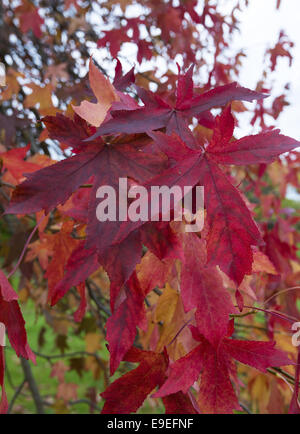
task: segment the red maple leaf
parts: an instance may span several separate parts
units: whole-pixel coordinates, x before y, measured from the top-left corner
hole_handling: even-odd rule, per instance
[[[15,10],[18,15],[20,22],[20,28],[23,33],[25,33],[32,29],[34,35],[38,38],[42,37],[41,25],[44,23],[44,19],[40,16],[37,8],[30,2],[26,0],[23,0],[23,4],[15,9]]]
[[[80,186],[89,181],[93,182],[87,214],[88,218],[86,249],[96,249],[99,262],[108,272],[111,282],[111,307],[113,312],[120,289],[128,280],[141,257],[141,241],[161,258],[169,253],[158,252],[157,232],[162,237],[162,226],[140,222],[106,221],[102,226],[96,218],[96,193],[99,186],[108,185],[118,191],[120,177],[128,177],[144,184],[149,191],[152,185],[171,187],[175,185],[182,187],[204,185],[208,224],[210,228],[207,240],[207,265],[211,267],[218,265],[231,279],[240,284],[245,274],[250,273],[253,259],[252,246],[260,243],[260,234],[239,192],[232,184],[218,165],[268,163],[281,153],[297,147],[299,142],[272,131],[230,142],[233,133],[234,123],[229,106],[216,120],[212,140],[206,147],[198,144],[187,127],[186,118],[208,109],[217,104],[222,104],[233,98],[257,98],[263,96],[232,85],[197,96],[193,96],[192,68],[183,76],[179,76],[175,111],[163,101],[161,116],[152,117],[149,108],[158,101],[156,95],[141,91],[149,104],[142,109],[125,110],[127,125],[139,132],[139,126],[145,123],[145,115],[131,122],[130,115],[144,111],[151,123],[160,118],[169,121],[160,125],[181,133],[195,149],[192,149],[173,133],[172,137],[159,133],[149,133],[158,147],[169,159],[169,167],[164,170],[165,161],[161,154],[143,152],[149,143],[147,136],[121,136],[106,143],[99,138],[85,145],[84,140],[90,136],[91,130],[87,124],[76,116],[72,122],[60,116],[46,118],[51,137],[56,138],[73,147],[77,154],[54,165],[28,175],[26,180],[14,190],[11,202],[5,213],[30,213],[44,209],[47,213],[57,205],[65,202]],[[203,334],[210,340],[218,340],[224,331],[228,314],[233,312],[232,305],[219,280],[218,285],[222,309],[218,310],[211,299],[210,310],[203,324]],[[198,290],[195,304],[199,310],[197,316],[201,318],[201,297],[210,297],[211,273],[214,268],[200,270],[198,281],[202,283],[202,290]],[[66,276],[62,286],[52,288],[50,296],[53,304],[67,291],[71,284]],[[215,331],[210,331],[214,311],[221,325],[219,337]],[[176,240],[167,224],[164,230],[166,235],[166,244],[176,245]],[[185,308],[190,309],[187,292],[183,284]],[[124,124],[118,117],[111,122],[117,122],[122,132]],[[87,276],[84,270],[77,282],[82,283]],[[134,333],[138,320],[131,329],[130,342]],[[120,354],[112,359],[120,361],[124,354]],[[158,127],[151,124],[144,128],[153,129]],[[191,285],[188,291],[195,291]],[[178,258],[182,254],[178,248]]]
[[[206,251],[204,241],[198,238],[196,234],[186,234],[184,241],[184,260],[182,261],[181,280],[181,294],[184,307],[186,311],[197,308],[195,315],[198,329],[205,338],[214,345],[218,343],[226,333],[230,314],[236,313],[236,309],[233,305],[229,292],[224,288],[222,279],[219,270],[214,266],[206,266]]]
[[[285,353],[274,348],[276,342],[243,341],[232,339],[228,337],[224,337],[217,347],[210,344],[199,332],[195,327],[191,326],[191,330],[194,338],[200,342],[198,346],[185,356],[179,359],[171,365],[168,379],[153,397],[163,397],[181,391],[186,393],[198,378],[201,372],[201,381],[198,399],[198,404],[201,411],[205,413],[230,413],[234,410],[240,409],[231,381],[236,378],[235,367],[232,362],[233,359],[264,372],[269,367],[273,366],[275,367],[293,364],[293,362],[287,357]]]
[[[113,83],[114,87],[119,91],[123,91],[133,83],[135,82],[134,67],[125,74],[123,74],[122,65],[118,58],[115,70],[115,75]]]
[[[63,147],[64,148],[72,147],[73,152],[77,153],[83,148],[87,146],[84,142],[89,136],[95,132],[95,127],[91,126],[83,119],[75,113],[73,120],[65,116],[60,113],[57,113],[56,116],[47,116],[42,119],[43,123],[46,125],[50,138],[54,140],[58,140]]]
[[[225,86],[221,86],[200,95],[195,94],[192,80],[193,66],[183,75],[179,74],[176,95],[176,101],[175,106],[170,105],[166,100],[151,92],[136,86],[134,87],[145,106],[132,110],[114,110],[114,104],[110,113],[113,118],[102,124],[95,135],[90,138],[90,140],[105,134],[132,133],[146,132],[166,127],[166,134],[175,132],[190,145],[194,143],[188,127],[189,121],[193,116],[199,116],[202,112],[206,112],[214,107],[223,106],[234,100],[252,101],[258,99],[266,98],[266,95],[238,86],[236,82]]]
[[[66,293],[72,286],[76,286],[82,283],[93,273],[99,268],[100,264],[98,260],[98,256],[95,249],[84,249],[84,240],[78,246],[72,253],[67,262],[66,267],[66,272],[64,276],[57,284],[53,290],[51,298],[51,305],[55,305]]]
[[[165,185],[169,187],[176,185],[182,188],[199,184],[204,186],[208,221],[210,230],[207,242],[209,265],[218,265],[239,285],[245,274],[250,273],[253,259],[251,246],[260,244],[260,234],[241,195],[218,166],[218,164],[249,164],[270,162],[279,154],[290,150],[300,145],[297,141],[279,134],[277,130],[243,138],[233,142],[229,142],[233,132],[234,122],[229,107],[218,118],[211,143],[205,148],[196,143],[197,149],[191,149],[177,136],[168,136],[158,132],[151,134],[159,148],[175,163],[145,184],[149,191],[152,185],[160,186]],[[47,213],[58,204],[66,201],[70,195],[91,178],[93,182],[91,197],[96,197],[96,191],[100,185],[110,185],[118,191],[119,177],[129,177],[143,182],[162,170],[164,163],[161,157],[153,154],[140,152],[140,147],[133,142],[126,144],[126,136],[108,144],[94,141],[76,155],[49,167],[28,175],[28,179],[14,190],[11,203],[5,213],[29,213],[44,209]],[[131,222],[107,221],[102,228],[96,217],[96,200],[90,200],[88,213],[87,248],[96,247],[98,252],[113,257],[115,253],[107,253],[110,247],[124,242],[126,247],[130,247],[132,241],[126,240],[129,234],[139,228],[144,222]],[[127,280],[139,259],[139,254],[126,268]],[[102,263],[106,269],[113,262],[102,254]],[[132,237],[136,249],[140,241],[136,233]]]
[[[133,345],[136,334],[136,327],[139,326],[143,328],[145,325],[145,313],[144,300],[146,295],[142,290],[135,272],[124,286],[124,295],[121,294],[121,301],[113,314],[109,318],[106,325],[107,329],[106,338],[109,344],[110,358],[110,369],[111,375],[114,373],[126,353]]]
[[[273,130],[258,135],[248,136],[236,141],[229,142],[233,132],[234,123],[229,106],[218,118],[212,139],[207,147],[196,143],[198,149],[191,149],[176,135],[169,136],[159,132],[149,133],[161,151],[167,155],[171,163],[171,166],[145,184],[151,199],[151,186],[179,186],[183,192],[185,186],[193,187],[198,184],[204,186],[205,205],[207,210],[207,218],[210,229],[207,239],[208,264],[212,266],[217,265],[235,282],[239,285],[245,274],[251,274],[253,258],[252,246],[259,245],[262,241],[259,231],[238,189],[234,186],[218,165],[249,164],[271,162],[280,154],[291,150],[299,146],[299,142],[289,137],[279,134],[279,130]],[[141,221],[133,222],[129,221],[122,225],[110,222],[111,243],[116,245],[125,239],[131,232],[135,231],[145,223]],[[153,215],[149,213],[149,220],[152,220]],[[151,209],[150,201],[147,208]]]
[[[35,357],[28,345],[24,319],[23,319],[19,305],[17,301],[18,297],[8,281],[4,273],[0,269],[0,321],[5,325],[9,340],[17,355],[31,360],[35,362]]]
[[[207,211],[207,217],[210,228],[207,240],[208,261],[209,265],[218,265],[231,279],[240,284],[245,274],[250,274],[253,260],[252,245],[258,245],[261,241],[260,234],[240,193],[231,183],[223,171],[219,168],[218,164],[227,165],[235,164],[240,165],[270,163],[280,154],[291,150],[299,146],[299,142],[289,137],[279,134],[279,130],[274,130],[229,142],[233,132],[234,122],[229,107],[218,117],[213,137],[209,145],[203,148],[201,144],[198,150],[191,150],[177,136],[167,136],[159,132],[151,134],[159,147],[175,164],[161,175],[151,180],[152,185],[185,186],[195,186],[196,184],[204,186],[205,203]],[[130,230],[129,224],[126,230]],[[131,227],[136,229],[137,225]]]
[[[18,186],[14,191],[12,200],[6,212],[21,214],[35,212],[43,209],[47,213],[67,200],[72,193],[91,178],[93,178],[93,188],[92,197],[96,197],[96,192],[99,186],[106,185],[114,187],[118,191],[120,177],[130,177],[140,182],[144,182],[162,169],[165,161],[161,156],[142,152],[141,140],[138,145],[132,142],[132,137],[128,138],[128,144],[125,138],[106,144],[101,140],[87,146],[78,154],[31,174],[27,174],[27,180]],[[90,224],[97,226],[96,209],[96,203],[92,200],[89,216],[94,222],[90,220]],[[98,250],[102,251],[108,246],[103,238],[103,244],[98,246]],[[96,234],[91,227],[91,236],[93,240]]]
[[[10,342],[18,357],[22,356],[27,359],[31,359],[35,364],[35,356],[28,345],[25,327],[25,323],[17,300],[18,296],[11,286],[5,274],[0,269],[0,323],[4,324]],[[0,406],[0,412],[6,413],[8,405],[4,385],[4,371],[5,367],[4,352],[4,347],[0,345],[0,385],[2,389],[2,396]]]
[[[106,337],[109,344],[110,358],[110,366],[111,374],[114,373],[126,353],[132,346],[136,336],[137,326],[144,330],[147,326],[145,306],[144,302],[147,295],[151,290],[157,286],[162,287],[166,281],[172,266],[172,260],[167,260],[167,262],[162,262],[149,252],[148,258],[143,257],[144,261],[140,273],[134,272],[128,280],[119,294],[113,293],[115,303],[112,307],[114,310],[112,315],[107,322],[107,333]]]
[[[89,196],[96,198],[96,191],[100,185],[110,185],[118,191],[119,177],[129,177],[140,182],[144,182],[160,172],[165,163],[165,156],[142,151],[149,141],[147,136],[139,136],[138,140],[133,136],[122,137],[106,144],[99,138],[88,145],[82,141],[91,135],[91,129],[85,121],[75,115],[73,121],[60,114],[55,117],[49,116],[43,119],[49,130],[51,138],[59,140],[66,146],[70,146],[77,154],[50,167],[37,171],[36,176],[28,175],[28,180],[14,190],[13,198],[7,212],[28,213],[43,209],[47,212],[53,209],[56,205],[64,203],[81,185],[90,180],[94,183]],[[111,238],[119,230],[118,226],[120,222],[107,222],[110,226],[104,232],[96,217],[96,200],[90,200],[87,215],[88,219],[87,240],[86,246],[89,250],[96,248],[100,256],[99,263],[104,266],[111,280],[111,306],[113,310],[116,297],[122,285],[128,280],[141,256],[141,243],[139,235],[134,233],[116,247],[112,246]],[[58,300],[71,286],[59,287],[54,295],[49,295],[53,303]],[[82,282],[88,276],[83,272]],[[126,253],[129,249],[133,252],[130,256]],[[64,285],[68,282],[64,281]]]
[[[24,160],[25,157],[30,148],[30,144],[25,147],[12,149],[6,152],[0,153],[0,160],[2,160],[3,166],[5,168],[10,172],[13,177],[17,180],[21,179],[24,172],[33,172],[41,168],[36,164],[25,161]]]
[[[123,360],[134,363],[140,363],[140,365],[112,383],[101,395],[106,401],[102,411],[103,414],[126,414],[136,412],[156,386],[160,386],[166,378],[165,374],[168,366],[168,357],[166,353],[160,354],[149,351],[142,351],[133,346],[127,353]],[[166,397],[163,401],[166,409],[166,413],[176,413],[193,414],[197,413],[193,406],[189,397],[181,392]]]
[[[105,47],[109,44],[109,48],[112,58],[116,58],[120,49],[122,44],[126,42],[130,42],[130,38],[126,35],[125,31],[127,31],[123,28],[118,28],[120,29],[113,29],[108,31],[104,31],[104,36],[98,40],[97,45],[99,47]]]

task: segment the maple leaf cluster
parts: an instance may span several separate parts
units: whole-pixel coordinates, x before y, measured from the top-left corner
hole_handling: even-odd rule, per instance
[[[73,287],[77,285],[82,301],[74,317],[78,321],[83,317],[86,305],[84,282],[101,265],[110,277],[110,302],[112,313],[106,324],[111,374],[115,372],[122,360],[140,361],[143,381],[134,383],[135,396],[125,402],[122,398],[138,375],[134,370],[112,384],[102,396],[106,399],[105,412],[134,412],[156,385],[162,386],[154,396],[161,397],[182,393],[179,398],[183,405],[180,411],[185,412],[193,407],[195,411],[224,413],[240,409],[231,379],[236,380],[235,368],[231,358],[264,371],[268,368],[291,364],[291,360],[281,351],[274,349],[274,342],[239,341],[231,338],[235,328],[229,315],[239,314],[230,293],[224,286],[223,272],[236,290],[236,303],[242,311],[245,302],[239,288],[245,276],[252,273],[255,249],[263,244],[260,231],[242,195],[221,167],[270,163],[278,156],[299,146],[297,141],[280,134],[278,130],[271,130],[232,141],[235,121],[229,104],[234,100],[253,101],[266,96],[231,83],[200,94],[193,88],[192,67],[184,75],[179,72],[176,92],[162,98],[135,85],[135,90],[143,102],[142,106],[119,89],[131,84],[134,76],[120,77],[119,63],[116,73],[115,86],[106,80],[91,59],[89,79],[97,100],[96,104],[85,101],[78,107],[74,107],[75,114],[73,120],[60,114],[43,118],[50,137],[57,139],[73,149],[74,155],[62,161],[26,175],[26,179],[14,189],[6,214],[28,214],[43,211],[47,214],[76,196],[85,183],[91,183],[88,201],[83,195],[76,204],[83,212],[82,220],[86,226],[86,240],[66,243],[63,256],[66,272],[57,264],[52,272],[51,263],[47,269],[49,290],[48,299],[53,306]],[[148,189],[152,186],[204,186],[205,196],[206,226],[204,232],[188,234],[184,230],[184,225],[175,222],[109,221],[100,223],[96,216],[96,191],[102,184],[117,188],[120,176],[139,183]],[[184,315],[189,315],[189,326],[191,342],[186,346],[187,354],[175,361],[174,354],[140,352],[133,360],[130,352],[136,339],[137,327],[147,331],[146,313],[144,303],[146,296],[158,286],[167,283],[177,288]],[[192,119],[217,106],[226,106],[216,119],[210,141],[204,141],[189,126]],[[194,407],[187,393],[202,373],[197,403]],[[74,229],[76,218],[69,212],[75,221],[64,223],[60,237]],[[150,263],[143,263],[143,246],[152,257]],[[151,266],[151,281],[145,285],[145,273],[150,273]],[[158,270],[152,266],[152,261],[157,261]],[[193,342],[201,342],[193,349]],[[167,408],[172,405],[168,399]]]
[[[228,413],[244,411],[249,403],[254,411],[299,413],[299,354],[291,344],[290,327],[299,318],[297,285],[299,278],[297,251],[299,219],[283,199],[289,186],[299,187],[299,142],[280,133],[267,119],[276,120],[288,102],[284,92],[273,100],[266,76],[277,68],[277,57],[285,57],[292,63],[292,44],[284,32],[280,33],[278,43],[266,52],[266,69],[254,91],[236,84],[244,53],[226,54],[227,40],[237,27],[235,12],[242,8],[238,0],[229,16],[223,17],[214,1],[206,0],[200,13],[197,0],[187,0],[174,6],[172,1],[140,1],[143,12],[140,17],[130,18],[126,13],[131,0],[102,2],[104,29],[100,31],[88,21],[94,2],[66,1],[52,9],[27,0],[22,0],[11,21],[9,5],[4,4],[6,29],[13,29],[26,53],[16,50],[16,55],[24,60],[24,74],[14,64],[7,69],[7,88],[1,90],[0,147],[3,224],[10,237],[4,237],[4,272],[0,270],[0,322],[5,325],[10,343],[18,356],[35,362],[35,353],[29,347],[18,297],[10,282],[16,270],[21,274],[19,299],[21,303],[30,299],[57,335],[55,345],[65,359],[70,331],[85,337],[85,351],[82,357],[70,357],[70,366],[60,360],[52,366],[51,375],[59,380],[54,406],[55,412],[66,412],[77,398],[77,385],[68,382],[65,373],[73,369],[82,377],[84,371],[91,371],[95,380],[103,380],[105,390],[94,387],[86,391],[91,413],[101,403],[103,413],[134,413],[146,402],[171,414]],[[118,191],[120,178],[126,178],[129,186],[143,186],[149,194],[152,187],[189,187],[194,194],[199,186],[204,186],[204,226],[200,232],[187,232],[188,216],[180,222],[175,219],[174,204],[169,204],[170,221],[151,221],[150,210],[147,221],[98,221],[96,211],[100,201],[96,193],[100,186],[109,186]],[[111,80],[104,68],[96,64],[87,48],[90,42],[121,60],[125,42],[136,45],[137,64],[160,57],[168,63],[166,72],[159,79],[154,67],[146,71],[131,69],[124,74],[121,62],[117,58],[114,76]],[[253,110],[250,124],[261,126],[261,133],[236,139],[239,113]],[[1,413],[8,411],[5,383],[4,347],[0,347]],[[81,78],[71,52],[75,46],[89,68],[88,78]],[[34,73],[30,37],[46,69]],[[177,54],[182,56],[182,66],[176,75],[170,66]],[[214,48],[213,63],[209,64],[202,53],[211,44]],[[52,16],[64,24],[54,37],[51,29]],[[102,359],[103,345],[106,339],[110,360]],[[43,327],[38,338],[39,349],[43,347],[45,340]],[[108,372],[123,374],[110,384]],[[208,78],[204,85],[195,84],[204,73]],[[295,386],[292,395],[289,388],[290,381]]]

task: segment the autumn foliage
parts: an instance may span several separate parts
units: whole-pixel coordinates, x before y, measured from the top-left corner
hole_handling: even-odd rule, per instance
[[[292,345],[291,325],[299,320],[299,266],[297,254],[299,239],[299,219],[293,205],[286,200],[287,188],[299,189],[299,142],[281,133],[276,127],[276,121],[287,104],[288,86],[280,96],[273,93],[269,78],[277,69],[278,56],[291,63],[293,44],[282,30],[274,48],[266,50],[265,68],[255,90],[238,85],[244,54],[229,47],[239,25],[238,12],[247,6],[247,1],[232,1],[232,12],[225,15],[214,0],[162,0],[52,1],[4,1],[1,6],[0,56],[6,67],[6,85],[0,92],[1,229],[0,320],[5,326],[10,344],[18,357],[38,364],[47,359],[51,366],[51,376],[58,379],[57,391],[47,404],[55,412],[71,412],[74,401],[87,398],[90,413],[102,409],[103,413],[133,413],[146,404],[155,412],[177,414],[250,412],[273,413],[298,413],[299,360],[296,347]],[[204,186],[204,228],[198,232],[186,232],[187,219],[180,222],[174,218],[169,221],[98,221],[96,211],[99,200],[96,195],[99,186],[108,185],[118,190],[119,178],[127,178],[129,186],[142,184],[149,192],[152,186]],[[43,357],[45,327],[38,330],[39,348],[33,348],[21,310],[29,303],[55,335],[56,350]],[[78,384],[83,383],[83,372],[92,371],[94,384],[80,395],[75,384],[66,380],[66,371],[76,371]],[[5,348],[0,345],[1,412],[7,413],[9,405],[5,390]],[[254,129],[251,135],[240,134],[239,121],[246,118]],[[72,350],[72,336],[79,336],[83,344],[82,351]],[[32,395],[38,410],[43,411],[46,404],[39,395]]]

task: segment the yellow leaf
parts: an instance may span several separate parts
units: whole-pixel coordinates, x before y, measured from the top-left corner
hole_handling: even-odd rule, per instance
[[[275,275],[278,274],[274,266],[267,256],[263,253],[259,251],[255,251],[253,257],[252,271],[257,273],[258,272],[264,272]]]
[[[55,412],[55,414],[67,414],[69,413],[69,409],[64,401],[65,400],[59,399],[51,406]]]
[[[6,78],[5,76],[6,82],[6,88],[1,91],[0,95],[0,99],[3,100],[8,100],[12,98],[12,96],[18,94],[18,93],[20,89],[20,85],[18,81],[18,77],[24,77],[24,75],[20,73],[19,73],[12,68],[9,68],[6,73]]]
[[[184,355],[186,351],[180,340],[180,337],[186,339],[184,335],[187,330],[184,325],[187,321],[187,319],[192,313],[185,314],[179,294],[167,284],[162,295],[159,300],[155,314],[155,319],[158,323],[160,337],[156,347],[156,352],[161,352],[165,346],[169,345],[168,350],[170,357],[174,360]],[[181,331],[179,339],[176,339],[173,343],[173,338]]]
[[[286,352],[292,354],[296,355],[295,356],[296,358],[297,350],[297,349],[294,345],[293,347],[291,336],[290,334],[284,332],[284,330],[281,330],[281,332],[275,335],[276,345],[277,347]],[[288,368],[289,367],[285,367],[286,371]]]
[[[53,85],[50,83],[42,87],[35,84],[25,85],[32,89],[32,93],[26,96],[24,103],[25,108],[37,107],[41,115],[45,116],[48,115],[54,115],[58,110],[53,106],[52,97]]]
[[[164,324],[168,324],[171,322],[175,312],[178,300],[179,294],[172,288],[167,284],[162,295],[159,298],[156,309],[155,313],[155,317],[154,317],[156,322],[161,322]]]
[[[101,345],[100,346],[101,339],[101,335],[97,333],[87,333],[85,337],[86,347],[86,351],[92,353],[100,349]]]
[[[267,376],[263,374],[259,374],[249,383],[250,389],[250,393],[252,398],[255,402],[256,405],[262,413],[266,412],[266,409],[269,402],[270,397],[270,393],[269,380]]]
[[[85,336],[86,346],[86,351],[90,353],[94,353],[101,348],[101,335],[97,333],[89,333]],[[95,379],[99,379],[101,372],[101,367],[94,356],[88,356],[85,361],[85,369],[92,372]]]

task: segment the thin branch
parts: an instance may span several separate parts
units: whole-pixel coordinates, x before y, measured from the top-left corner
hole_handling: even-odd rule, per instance
[[[157,84],[159,86],[161,86],[161,83],[159,81],[152,78],[148,76],[146,76],[148,75],[142,72],[137,72],[137,75],[139,75],[146,79],[147,81]]]
[[[107,373],[107,369],[104,362],[103,361],[96,353],[92,353],[85,351],[77,351],[72,353],[68,353],[52,355],[48,355],[35,351],[34,350],[34,354],[38,357],[44,358],[50,362],[53,359],[72,358],[78,356],[87,356],[94,357],[102,370],[104,374],[104,380],[106,385],[110,384],[109,383],[109,379]]]
[[[6,182],[2,180],[0,182],[0,186],[8,187],[9,188],[14,189],[17,187],[12,184]]]
[[[11,271],[7,277],[9,279],[15,272],[18,268],[23,259],[24,256],[28,246],[35,233],[39,226],[45,218],[47,216],[43,216],[37,223],[36,225],[29,236],[25,244],[21,254],[15,266],[12,271]]]
[[[10,414],[12,411],[12,409],[16,400],[21,392],[26,382],[26,381],[25,377],[24,379],[20,385],[19,385],[14,394],[12,398],[8,409],[7,414]]]
[[[242,318],[256,313],[256,311],[252,310],[252,311],[244,313],[245,314],[230,314],[230,317],[233,318]]]
[[[23,370],[26,382],[28,383],[35,405],[37,412],[37,414],[45,414],[43,403],[38,387],[32,372],[30,364],[28,360],[22,357],[21,358],[21,363]]]
[[[293,287],[287,288],[283,290],[279,291],[271,296],[266,300],[263,303],[264,306],[266,304],[274,298],[282,294],[299,289],[300,289],[300,286],[295,286]]]
[[[248,407],[242,403],[240,401],[239,403],[240,407],[248,414],[252,414],[252,413]]]
[[[280,378],[284,377],[285,381],[292,385],[295,385],[295,380],[293,376],[279,368],[275,367],[271,367],[273,368],[267,368],[267,371],[271,374],[275,376]],[[300,381],[299,384],[300,386]]]
[[[282,369],[278,367],[273,367],[273,370],[279,373],[289,379],[294,383],[292,384],[295,384],[295,380],[294,376],[290,374]],[[299,385],[300,387],[300,383],[299,381]]]
[[[87,279],[86,283],[87,285],[88,291],[90,298],[94,301],[96,305],[99,310],[104,312],[105,313],[109,316],[111,316],[111,312],[110,311],[105,305],[101,303],[94,293],[91,287],[91,283],[94,284],[93,282],[88,279]]]
[[[77,351],[72,353],[68,353],[52,355],[48,355],[35,351],[34,350],[34,354],[39,357],[49,360],[55,359],[66,358],[70,358],[78,356],[82,356],[82,355],[95,357],[95,358],[99,364],[100,365],[103,367],[103,362],[96,353],[92,353],[84,351]]]
[[[98,411],[100,412],[101,411],[100,407],[99,407],[94,403],[90,400],[86,399],[80,399],[75,401],[71,401],[70,400],[69,405],[74,405],[83,403],[88,405],[92,407]]]

